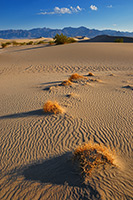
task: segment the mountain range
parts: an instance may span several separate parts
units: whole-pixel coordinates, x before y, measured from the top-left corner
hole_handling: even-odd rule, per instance
[[[45,28],[36,28],[29,30],[12,30],[14,29],[6,30],[0,30],[0,38],[7,39],[27,38],[32,38],[47,37],[51,37],[53,38],[57,33],[59,34],[63,33],[65,35],[69,37],[82,36],[88,37],[91,38],[95,37],[99,35],[119,36],[133,37],[133,32],[124,32],[112,30],[102,30],[90,29],[82,26],[77,28],[70,27],[66,27],[62,29],[52,29],[44,27]]]

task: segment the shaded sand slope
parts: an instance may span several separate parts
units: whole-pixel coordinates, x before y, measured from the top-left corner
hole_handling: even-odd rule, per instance
[[[88,44],[74,44],[70,45],[49,47],[44,47],[36,49],[24,50],[18,47],[5,49],[0,55],[0,67],[1,71],[0,86],[0,90],[1,96],[0,101],[1,105],[0,114],[1,171],[0,180],[1,188],[0,199],[40,199],[44,200],[65,199],[81,199],[85,200],[90,199],[108,199],[131,200],[133,195],[132,190],[133,169],[132,148],[132,88],[133,82],[131,70],[133,61],[131,56],[132,46],[125,45],[120,48],[119,44],[115,44],[115,50],[112,51],[113,47],[103,44],[97,46]],[[107,145],[116,150],[116,154],[115,161],[117,166],[109,166],[105,169],[94,170],[90,177],[81,177],[78,163],[72,163],[72,152],[77,146],[91,139],[102,144]],[[55,100],[64,108],[65,112],[58,115],[43,113],[42,109],[43,105],[47,100]],[[68,79],[72,72],[78,72],[82,75],[87,75],[89,69],[93,69],[94,77],[85,76],[87,79],[76,81],[70,86],[60,86],[61,81]],[[99,65],[100,58],[102,65]],[[117,60],[115,55],[119,55]]]
[[[89,40],[89,38],[87,41],[87,39],[83,41],[79,41],[82,42],[119,42],[116,40],[120,40],[122,37],[123,41],[123,42],[128,43],[133,43],[133,37],[129,37],[119,36],[114,36],[104,35],[101,35],[97,36]]]

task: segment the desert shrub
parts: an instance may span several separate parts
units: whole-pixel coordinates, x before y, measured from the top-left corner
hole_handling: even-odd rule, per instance
[[[10,45],[12,43],[10,42],[6,42],[7,45]]]
[[[23,43],[19,43],[20,46],[26,45],[26,42],[21,42]]]
[[[61,32],[60,36],[59,34],[56,34],[54,38],[55,42],[57,45],[60,44],[64,44],[76,42],[73,38],[67,37],[65,34],[64,36]]]
[[[83,76],[76,73],[74,74],[72,74],[69,79],[69,81],[72,81],[78,79],[87,79],[87,78]]]
[[[56,102],[48,101],[44,104],[43,108],[44,112],[48,112],[56,114],[61,113],[63,113],[63,110],[61,106],[55,101]]]
[[[39,41],[39,42],[36,43],[38,44],[42,44],[47,43],[43,41]]]
[[[68,43],[68,37],[64,35],[61,33],[60,35],[58,34],[55,35],[54,40],[55,38],[55,42],[58,46],[58,44],[63,44]]]
[[[77,41],[73,38],[69,37],[68,39],[68,43],[73,43]]]
[[[90,72],[89,71],[88,76],[94,76],[94,74]]]
[[[101,165],[105,167],[107,163],[108,164],[114,164],[114,157],[115,153],[108,148],[102,144],[98,144],[91,141],[89,142],[84,144],[78,147],[77,148],[74,152],[74,160],[78,160],[81,169],[85,176],[86,174],[90,175],[93,169],[95,168],[99,168]]]
[[[25,44],[29,45],[32,45],[33,43],[33,41],[29,41],[29,42]]]
[[[12,41],[13,46],[15,46],[19,45],[19,43],[15,41]]]
[[[2,48],[4,48],[8,46],[10,44],[6,43],[1,43]]]
[[[61,85],[66,86],[68,86],[72,84],[72,82],[70,80],[66,80],[62,82]]]
[[[119,38],[115,39],[115,42],[122,43],[124,42],[123,38]]]

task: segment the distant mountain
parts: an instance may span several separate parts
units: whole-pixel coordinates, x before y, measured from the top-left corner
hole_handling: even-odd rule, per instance
[[[71,37],[80,36],[85,36],[91,38],[92,38],[99,35],[103,35],[118,36],[122,36],[133,37],[133,32],[123,32],[111,30],[102,30],[102,31],[94,29],[89,29],[85,27],[71,28],[73,27],[66,27],[62,29],[53,29],[47,28],[43,27],[45,28],[37,28],[29,30],[1,30],[0,33],[0,38],[7,39],[27,38],[31,38],[46,37],[51,37],[53,38],[57,33],[60,34],[62,33],[66,35],[67,36]]]

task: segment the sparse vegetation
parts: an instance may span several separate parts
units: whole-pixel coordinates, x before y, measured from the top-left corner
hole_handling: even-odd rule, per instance
[[[61,113],[63,113],[63,110],[61,106],[55,101],[56,102],[48,101],[44,104],[43,108],[44,112],[48,112],[56,114]]]
[[[30,42],[26,43],[28,45],[33,45],[33,41],[28,41]]]
[[[123,38],[118,38],[114,40],[116,41],[115,42],[119,43],[123,43],[124,42]]]
[[[70,80],[66,80],[62,82],[61,85],[66,86],[68,86],[72,84],[72,82]]]
[[[14,41],[3,43],[1,44],[2,48],[4,48],[8,46],[9,45],[17,46],[28,45],[36,45],[48,43],[42,40],[38,42],[36,42],[30,41],[26,43],[27,42],[18,42]]]
[[[68,39],[68,43],[75,43],[77,41],[73,38],[69,37]]]
[[[21,42],[23,43],[19,43],[20,46],[26,45],[26,42]]]
[[[87,78],[83,76],[76,73],[74,74],[72,74],[69,79],[69,81],[72,81],[78,79],[87,79]]]
[[[64,44],[76,42],[77,41],[72,38],[70,38],[65,35],[64,36],[61,32],[60,36],[59,34],[56,34],[54,38],[55,42],[57,45],[62,44]]]
[[[2,48],[4,48],[8,46],[8,44],[7,43],[3,43],[1,44]]]
[[[94,76],[94,74],[90,72],[89,71],[88,76]]]
[[[104,168],[107,163],[113,165],[114,161],[114,155],[115,153],[108,148],[110,147],[107,147],[102,144],[98,144],[91,141],[89,142],[84,144],[78,147],[77,148],[74,152],[74,160],[78,160],[80,165],[80,167],[82,171],[83,175],[90,175],[92,171],[94,168],[98,168],[102,165],[104,165]]]
[[[12,41],[13,46],[15,46],[19,45],[19,43],[15,41]]]
[[[42,40],[36,43],[37,44],[44,44],[47,43]]]

